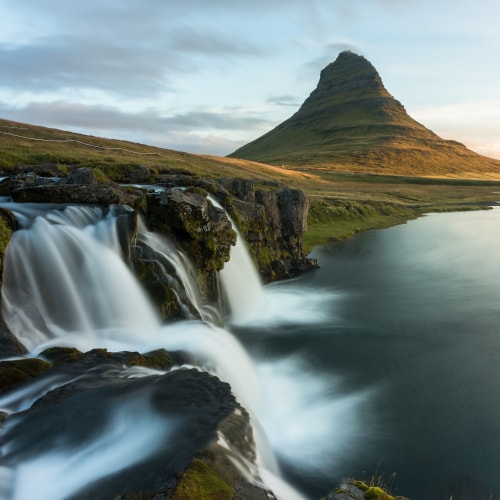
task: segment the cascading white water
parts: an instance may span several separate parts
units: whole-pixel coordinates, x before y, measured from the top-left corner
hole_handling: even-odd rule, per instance
[[[137,243],[141,248],[143,252],[143,257],[149,260],[153,260],[160,266],[167,281],[174,292],[184,313],[188,318],[192,317],[192,313],[195,312],[197,318],[213,323],[220,323],[219,312],[212,307],[202,303],[197,285],[196,273],[193,267],[186,257],[172,245],[162,236],[153,232],[148,231],[142,219],[139,219],[137,237]],[[179,294],[182,289],[182,296]]]
[[[30,226],[15,232],[5,254],[2,294],[3,317],[14,334],[30,349],[51,338],[69,335],[95,336],[106,328],[108,335],[117,330],[150,331],[159,328],[159,319],[132,275],[117,253],[118,247],[114,217],[99,219],[97,225],[85,225],[99,215],[96,209],[81,207],[69,207],[64,211],[50,211],[46,217],[37,216]],[[105,225],[109,231],[103,231],[100,225]]]
[[[105,217],[101,209],[86,207],[68,207],[63,210],[52,205],[20,205],[8,203],[3,205],[14,211],[23,228],[14,233],[5,256],[2,294],[3,315],[12,332],[35,354],[50,345],[71,345],[84,350],[100,347],[115,350],[137,350],[141,352],[161,347],[189,352],[201,368],[215,374],[230,384],[236,396],[251,411],[260,405],[260,384],[252,361],[236,339],[227,331],[205,322],[189,321],[163,326],[137,281],[122,259],[115,218],[112,209]],[[284,498],[301,498],[280,480],[273,454],[265,444],[266,438],[257,439],[262,447],[258,452],[262,468],[257,475],[267,478]],[[156,236],[141,227],[139,233],[140,243],[154,247],[157,256],[166,257],[167,250]],[[85,482],[113,472],[113,464],[107,461],[100,467],[87,466]],[[184,285],[192,279],[180,260],[168,257],[170,264],[177,268],[176,280]],[[49,454],[48,458],[53,467],[47,472],[55,476],[65,470],[60,455]],[[247,255],[241,272],[251,271],[256,295],[262,295],[261,285]],[[3,407],[25,408],[24,400],[33,400],[36,396],[30,392]],[[27,493],[34,495],[33,487],[24,485],[14,493],[13,498],[20,498]],[[199,303],[196,291],[185,286],[185,294],[193,305]],[[38,464],[36,460],[18,471],[18,479]],[[225,292],[232,296],[243,292],[229,286]],[[54,381],[48,380],[44,386],[36,389],[44,393]],[[61,498],[72,493],[74,487],[69,483]],[[78,484],[84,479],[74,476],[71,483]],[[245,309],[232,305],[238,315]],[[200,308],[200,317],[211,318]],[[243,301],[252,301],[245,292]],[[234,267],[225,274],[237,273]],[[117,456],[113,451],[107,456]]]
[[[262,282],[248,250],[244,239],[240,233],[237,226],[227,213],[226,213],[237,236],[236,245],[232,247],[229,262],[226,262],[223,269],[219,272],[226,298],[229,304],[231,319],[233,322],[244,321],[249,318],[260,305],[264,298]],[[218,201],[212,197],[209,197],[210,202],[217,207],[224,210]]]

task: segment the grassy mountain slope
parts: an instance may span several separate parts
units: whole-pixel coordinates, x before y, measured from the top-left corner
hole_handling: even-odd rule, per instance
[[[444,140],[409,116],[401,103],[392,97],[385,88],[379,75],[373,66],[363,57],[347,51],[341,53],[335,61],[322,70],[318,85],[295,114],[272,130],[234,152],[229,156],[293,168],[393,175],[482,179],[500,179],[500,161],[477,154],[456,141]]]
[[[322,243],[331,238],[345,238],[356,232],[367,229],[391,226],[430,211],[477,208],[500,199],[500,182],[376,175],[344,173],[325,168],[296,170],[233,158],[197,155],[118,140],[101,138],[0,119],[0,170],[6,176],[15,165],[55,163],[63,170],[67,166],[82,166],[94,168],[113,180],[119,181],[126,176],[127,171],[141,165],[148,165],[154,174],[188,173],[215,180],[222,176],[284,182],[290,186],[304,190],[310,196],[311,206],[308,230],[306,234],[306,247],[310,249],[313,245]]]

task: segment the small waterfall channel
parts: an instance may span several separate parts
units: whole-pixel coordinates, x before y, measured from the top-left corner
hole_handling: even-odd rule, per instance
[[[237,240],[236,245],[232,248],[230,261],[226,263],[224,267],[220,272],[220,276],[229,306],[232,322],[243,322],[251,317],[253,313],[262,303],[264,299],[263,286],[259,275],[246,246],[246,243],[233,220],[227,215],[237,236]],[[214,198],[209,195],[209,201],[215,206],[224,210],[221,204]]]
[[[262,390],[253,361],[230,331],[216,325],[217,312],[201,304],[192,272],[184,256],[160,237],[140,225],[137,240],[171,275],[171,281],[186,302],[186,312],[197,310],[196,317],[168,325],[162,323],[138,282],[123,259],[118,223],[123,207],[102,208],[40,204],[16,204],[4,199],[0,205],[14,212],[21,229],[15,231],[5,255],[2,297],[3,316],[10,329],[34,356],[51,346],[72,346],[84,351],[100,348],[144,352],[158,348],[189,353],[198,369],[210,372],[229,383],[235,396],[251,414],[256,441],[259,469],[248,475],[257,483],[265,482],[279,497],[289,500],[302,497],[281,479],[274,455],[258,422],[262,399]],[[43,383],[28,384],[0,398],[0,409],[10,414],[1,451],[4,456],[20,456],[19,462],[0,469],[0,496],[17,500],[32,498],[57,500],[71,497],[85,486],[143,459],[146,450],[153,456],[160,441],[172,440],[180,424],[177,418],[161,419],[144,401],[144,391],[132,390],[117,411],[110,410],[109,423],[104,431],[94,432],[90,445],[75,448],[60,442],[54,449],[43,449],[36,445],[31,452],[8,438],[10,432],[25,425],[22,416],[16,416],[39,397],[69,380],[48,377]],[[262,300],[262,287],[239,234],[239,242],[221,276],[234,318],[241,318],[248,314],[248,303]],[[123,378],[141,378],[152,374],[147,369],[124,373]],[[40,428],[31,435],[34,443],[40,438],[44,423],[40,420]],[[144,409],[138,416],[135,410],[138,404]]]

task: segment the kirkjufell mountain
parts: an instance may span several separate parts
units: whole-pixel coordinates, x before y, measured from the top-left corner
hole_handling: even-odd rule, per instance
[[[474,178],[500,178],[500,161],[477,154],[458,142],[443,139],[408,115],[403,105],[387,91],[378,72],[367,59],[350,51],[343,51],[337,59],[322,70],[318,85],[295,114],[272,130],[237,150],[228,156],[292,168],[301,167],[395,175]]]

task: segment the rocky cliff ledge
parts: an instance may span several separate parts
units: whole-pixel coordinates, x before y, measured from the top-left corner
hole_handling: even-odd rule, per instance
[[[119,227],[124,254],[138,277],[142,280],[164,318],[173,319],[183,316],[178,297],[171,289],[155,259],[148,256],[136,241],[138,214],[142,215],[148,228],[166,237],[186,254],[196,269],[203,300],[210,303],[217,300],[216,274],[230,258],[231,248],[236,242],[235,224],[247,242],[256,265],[265,282],[288,278],[317,266],[316,262],[306,259],[303,248],[303,236],[307,226],[308,200],[303,192],[280,183],[223,178],[216,181],[201,179],[188,175],[174,175],[142,179],[157,184],[154,190],[134,185],[122,185],[105,180],[99,180],[93,170],[78,168],[61,175],[56,165],[19,166],[10,176],[0,183],[0,196],[10,196],[17,202],[39,202],[69,204],[113,205],[128,206],[134,210],[122,210]],[[209,197],[215,198],[226,210],[216,207]]]
[[[168,445],[150,450],[146,457],[73,494],[71,498],[166,499],[274,499],[273,493],[260,486],[261,479],[249,480],[249,465],[255,464],[255,448],[248,413],[236,400],[229,385],[206,373],[178,367],[189,361],[183,353],[169,353],[163,350],[146,353],[108,352],[104,349],[95,349],[86,353],[67,347],[54,347],[42,352],[38,358],[25,358],[26,350],[10,333],[0,317],[0,395],[35,380],[50,387],[54,377],[61,382],[34,402],[30,408],[12,415],[0,412],[0,428],[4,440],[16,445],[5,464],[6,469],[31,459],[61,441],[71,443],[90,442],[116,411],[129,411],[133,400],[135,416],[140,416],[142,406],[152,412],[164,426],[171,420],[176,424],[179,415],[188,415],[174,435],[165,434]],[[208,181],[184,175],[142,180],[157,181],[159,189],[121,185],[98,178],[90,169],[74,169],[62,176],[56,166],[24,166],[0,183],[0,196],[9,196],[17,202],[102,205],[110,208],[117,220],[117,226],[124,257],[142,282],[165,319],[174,319],[185,314],[179,295],[172,290],[160,263],[149,255],[140,240],[140,214],[148,228],[168,239],[193,262],[205,301],[216,300],[216,274],[230,258],[231,249],[236,242],[236,233],[228,213],[249,243],[252,254],[264,280],[285,278],[315,266],[304,256],[302,240],[307,221],[308,201],[302,192],[281,185],[231,179]],[[0,268],[10,235],[19,228],[11,212],[3,210],[0,214]],[[128,377],[128,371],[141,368],[153,370],[140,377]],[[218,208],[209,198],[209,194],[226,209]],[[4,420],[15,424],[7,429],[2,427]],[[240,456],[241,463],[235,462],[234,456]]]

